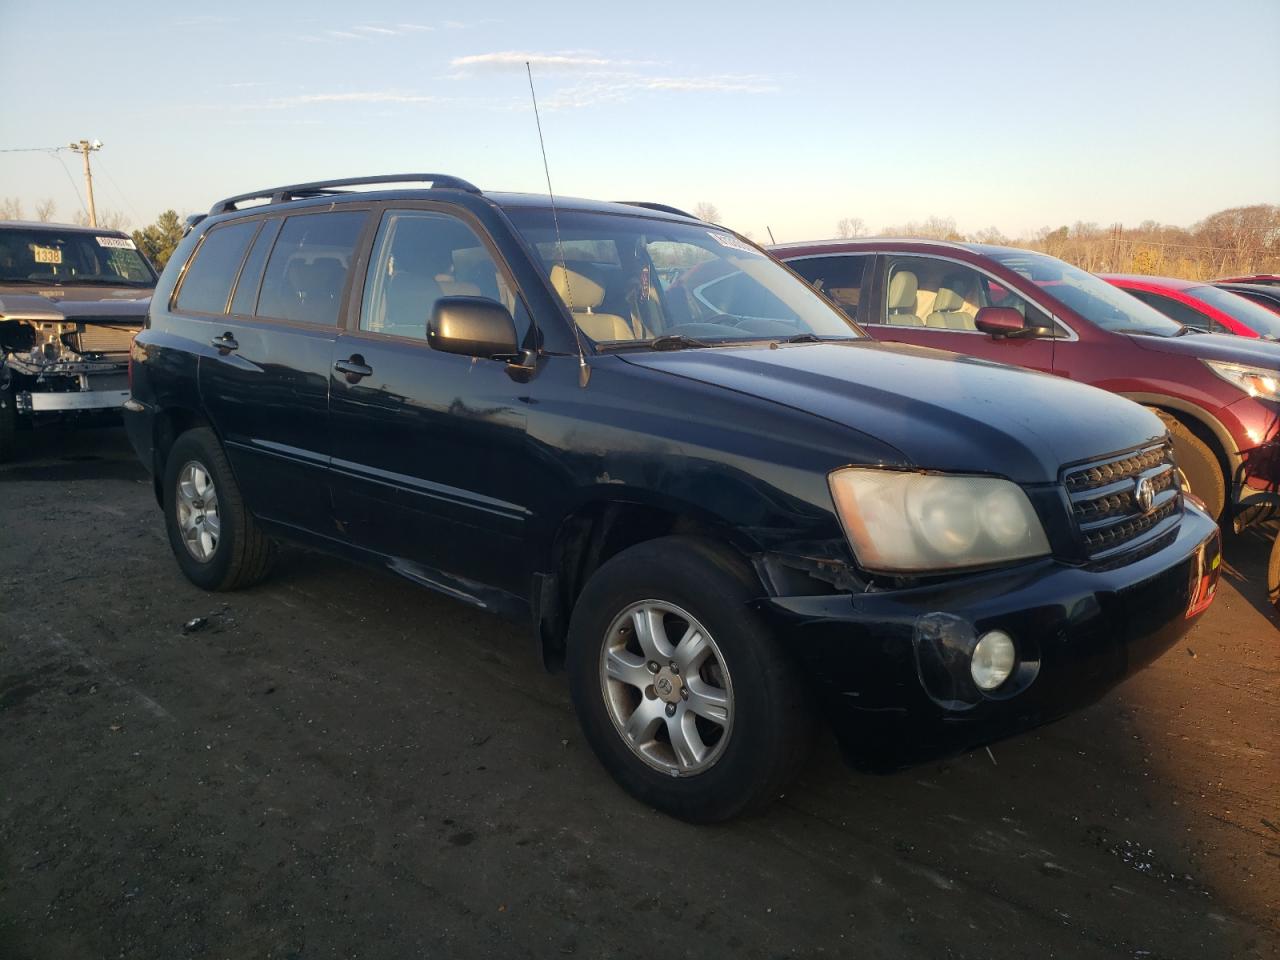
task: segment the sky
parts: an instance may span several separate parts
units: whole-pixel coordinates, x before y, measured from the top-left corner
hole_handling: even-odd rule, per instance
[[[56,201],[56,219],[69,221],[83,203],[81,160],[64,146],[83,137],[104,143],[93,158],[97,207],[141,227],[165,209],[204,211],[219,197],[280,184],[373,173],[446,172],[488,189],[547,192],[524,62],[531,62],[553,185],[558,195],[715,205],[724,223],[763,241],[770,231],[779,242],[833,236],[839,218],[859,217],[871,231],[933,216],[953,218],[962,233],[994,226],[1012,237],[1081,220],[1135,225],[1146,219],[1185,226],[1227,206],[1280,202],[1280,7],[1278,0],[1007,2],[997,0],[861,2],[503,3],[351,2],[178,4],[0,0],[0,198]]]

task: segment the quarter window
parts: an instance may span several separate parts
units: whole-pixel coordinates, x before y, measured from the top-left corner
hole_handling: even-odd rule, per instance
[[[225,314],[232,286],[250,242],[258,228],[256,221],[234,223],[210,229],[203,239],[192,263],[187,269],[177,298],[177,308],[183,312]]]
[[[501,302],[514,316],[517,312],[515,294],[479,237],[465,224],[451,216],[425,211],[395,211],[387,213],[380,224],[362,305],[360,327],[366,331],[425,340],[427,323],[440,297],[461,296],[483,297]]]
[[[322,325],[336,325],[343,291],[359,237],[367,216],[364,211],[297,215],[285,220],[263,276],[257,314],[262,317],[296,321]]]

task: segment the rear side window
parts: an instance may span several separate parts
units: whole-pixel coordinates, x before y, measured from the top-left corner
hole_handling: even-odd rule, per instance
[[[255,309],[264,267],[280,226],[281,221],[277,219],[268,219],[264,224],[252,246],[241,270],[231,304],[230,313],[234,315],[252,315]]]
[[[188,312],[220,314],[225,312],[232,287],[250,242],[258,228],[258,222],[240,222],[212,228],[204,237],[196,254],[194,262],[187,268],[177,300],[177,309]]]
[[[1221,332],[1224,328],[1208,316],[1187,305],[1168,297],[1145,290],[1128,289],[1126,291],[1177,322],[1195,329],[1212,332]]]
[[[298,215],[285,220],[269,259],[262,281],[257,313],[261,317],[297,321],[322,325],[336,325],[343,291],[359,237],[367,217],[366,211]]]
[[[867,264],[873,259],[871,255],[842,255],[826,257],[809,257],[791,261],[787,264],[815,288],[833,300],[851,317],[856,317],[863,284],[863,278]]]

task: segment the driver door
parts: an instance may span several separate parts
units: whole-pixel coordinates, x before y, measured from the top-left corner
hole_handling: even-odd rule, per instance
[[[1030,325],[1054,327],[1052,319],[1036,306],[976,268],[953,260],[917,255],[889,255],[881,258],[882,271],[876,305],[866,314],[867,329],[876,339],[931,347],[1046,372],[1053,372],[1055,337],[994,337],[977,329],[975,321],[979,309],[988,306],[1010,307],[1018,311]]]

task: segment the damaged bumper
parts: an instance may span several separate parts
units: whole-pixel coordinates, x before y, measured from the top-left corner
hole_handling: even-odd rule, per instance
[[[907,589],[807,597],[772,597],[761,606],[819,690],[843,750],[853,765],[870,769],[892,769],[984,745],[1051,721],[1093,702],[1174,644],[1214,598],[1220,565],[1220,541],[1216,525],[1200,510],[1188,506],[1175,536],[1158,551],[1123,566],[1099,571],[1046,558],[1017,569],[985,573]],[[971,657],[979,638],[999,630],[1012,637],[1017,650],[1016,665],[1005,684],[990,692],[979,690],[971,675]]]

